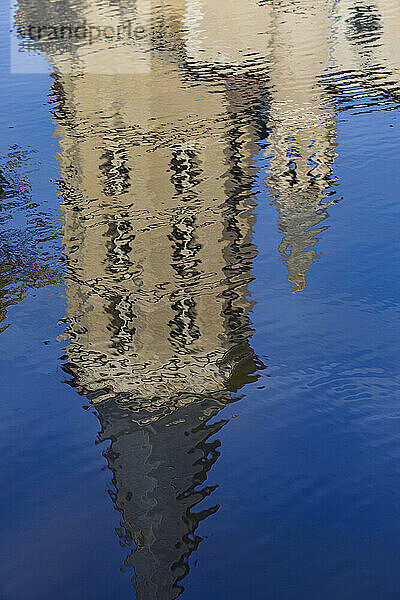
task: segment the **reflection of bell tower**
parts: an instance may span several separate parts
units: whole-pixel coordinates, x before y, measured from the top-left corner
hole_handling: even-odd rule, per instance
[[[71,383],[95,404],[102,427],[100,438],[111,441],[106,455],[115,486],[113,501],[122,514],[121,537],[134,547],[126,563],[134,567],[137,597],[150,600],[175,598],[181,591],[180,582],[188,570],[187,559],[201,539],[195,533],[199,522],[217,510],[218,506],[202,511],[197,505],[214,490],[206,485],[207,473],[219,455],[218,442],[209,440],[226,422],[212,420],[243,384],[257,379],[261,365],[250,346],[251,329],[248,314],[253,304],[247,291],[256,250],[252,238],[253,215],[252,182],[249,170],[256,132],[233,83],[216,90],[209,83],[184,77],[173,61],[180,58],[182,43],[178,38],[167,40],[167,47],[178,48],[175,59],[161,50],[153,50],[148,58],[149,68],[139,73],[91,74],[93,64],[106,66],[110,58],[108,43],[98,41],[93,52],[87,54],[84,46],[46,51],[55,71],[53,93],[60,149],[59,162],[67,308],[70,323],[66,370],[72,377]],[[79,18],[104,23],[112,16],[116,25],[116,4],[96,16],[85,12],[90,2],[83,4]],[[89,67],[79,75],[71,74],[71,65],[78,60]],[[177,25],[165,16],[163,31],[173,32]],[[20,1],[19,21],[28,2]],[[127,61],[127,49],[123,47],[121,60]]]
[[[252,203],[250,195],[231,190],[230,171],[239,165],[240,155],[227,160],[230,142],[227,128],[230,122],[221,98],[204,90],[205,99],[198,103],[199,89],[187,86],[173,73],[165,74],[165,67],[153,58],[151,72],[124,80],[88,76],[77,79],[58,78],[55,93],[61,95],[59,106],[60,167],[65,251],[69,262],[66,277],[71,340],[68,353],[79,389],[84,393],[103,391],[98,400],[125,393],[157,403],[181,393],[207,394],[236,388],[237,366],[253,354],[248,345],[247,314],[252,305],[248,298],[247,287],[254,250],[251,243]],[[110,100],[108,107],[103,104],[100,118],[95,114],[99,95]],[[170,100],[173,96],[176,119],[169,121]],[[213,123],[217,114],[225,115],[225,123]]]
[[[127,80],[85,76],[78,81],[58,76],[54,90],[61,150],[59,156],[63,216],[70,343],[66,369],[73,377],[72,383],[95,403],[102,426],[101,438],[112,441],[106,456],[114,477],[113,501],[122,514],[122,538],[135,546],[126,563],[134,568],[138,598],[168,600],[179,595],[189,556],[201,540],[195,533],[199,522],[217,510],[218,505],[203,511],[197,505],[214,490],[206,485],[207,472],[218,457],[218,441],[209,441],[226,422],[209,422],[231,398],[230,392],[257,378],[256,370],[261,366],[251,350],[248,312],[252,306],[247,289],[256,250],[252,242],[253,204],[245,171],[250,133],[224,105],[224,98],[203,88],[206,99],[199,103],[200,89],[184,83],[173,71],[165,75],[165,66],[153,57],[151,72]],[[101,118],[96,113],[99,95],[109,100],[108,108],[103,103]],[[174,120],[169,115],[172,97]]]

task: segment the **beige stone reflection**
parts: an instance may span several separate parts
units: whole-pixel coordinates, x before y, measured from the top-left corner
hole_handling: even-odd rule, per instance
[[[255,368],[247,339],[247,314],[252,306],[247,287],[250,277],[246,255],[254,256],[251,246],[254,201],[249,194],[236,200],[234,208],[226,202],[234,192],[229,176],[229,168],[242,166],[245,173],[250,150],[230,161],[228,156],[230,118],[225,96],[204,85],[194,87],[185,82],[176,69],[172,69],[154,53],[151,57],[151,70],[147,73],[113,76],[88,74],[76,77],[63,73],[64,57],[51,57],[58,74],[54,93],[60,109],[56,133],[61,147],[59,155],[65,252],[69,268],[66,279],[71,341],[67,351],[79,388],[86,393],[106,388],[109,395],[124,393],[136,396],[169,398],[179,393],[203,394],[237,388]],[[240,132],[245,148],[251,146],[252,126],[242,125]],[[103,52],[98,51],[97,63],[110,59],[106,45]],[[237,379],[235,369],[241,361],[247,365]],[[240,247],[247,246],[242,257]]]
[[[107,386],[110,394],[129,392],[133,395],[169,397],[183,391],[207,393],[238,386],[229,383],[236,368],[229,353],[239,344],[241,357],[251,353],[245,331],[251,305],[247,285],[250,279],[254,201],[251,194],[251,160],[257,153],[257,122],[262,118],[269,129],[265,154],[270,157],[266,183],[277,213],[282,239],[279,250],[294,291],[306,288],[306,273],[318,256],[318,236],[323,230],[333,184],[333,166],[336,155],[336,113],[348,89],[339,74],[350,73],[350,82],[364,82],[370,93],[379,95],[379,87],[371,73],[372,65],[385,64],[386,80],[397,77],[399,61],[395,24],[399,9],[392,0],[374,2],[321,0],[233,1],[227,6],[208,0],[191,0],[159,4],[144,0],[134,4],[85,1],[70,2],[71,11],[92,26],[117,28],[128,22],[150,28],[139,47],[131,48],[125,41],[113,45],[104,39],[67,46],[42,46],[56,73],[55,94],[59,107],[57,133],[62,148],[59,154],[65,249],[68,262],[67,292],[72,341],[68,349],[82,391],[89,392]],[[18,18],[23,22],[27,7],[38,4],[21,0]],[[52,10],[39,6],[48,20]],[[265,109],[262,117],[255,107],[261,104]],[[137,60],[147,64],[145,69],[137,68]],[[74,77],[74,64],[83,73]]]
[[[70,323],[67,366],[79,391],[97,403],[101,429],[99,439],[110,441],[106,456],[116,490],[111,496],[123,519],[118,534],[127,545],[134,544],[125,564],[134,567],[136,594],[142,600],[172,600],[181,594],[190,556],[200,542],[198,523],[219,509],[218,501],[195,507],[215,489],[207,483],[207,474],[220,454],[217,433],[227,422],[215,420],[224,401],[230,401],[230,392],[257,378],[257,369],[262,366],[251,350],[250,311],[254,303],[248,291],[256,249],[253,238],[256,204],[252,194],[258,157],[269,164],[264,183],[277,211],[282,241],[278,249],[294,291],[305,290],[307,271],[318,256],[316,246],[326,218],[334,182],[337,113],[351,103],[373,94],[377,103],[385,103],[381,82],[397,81],[398,57],[395,26],[398,10],[395,1],[255,0],[185,0],[165,2],[122,2],[71,0],[64,4],[34,0],[19,0],[18,22],[64,19],[61,9],[94,25],[116,27],[127,22],[147,24],[149,34],[138,51],[123,43],[111,46],[101,39],[90,45],[39,44],[53,67],[56,134],[59,140],[59,179],[65,250],[67,311]],[[363,38],[359,30],[367,15],[370,34]],[[378,82],[379,64],[385,67],[384,79]]]
[[[318,236],[323,230],[328,208],[335,200],[329,197],[334,183],[333,166],[336,155],[336,111],[355,105],[377,105],[388,106],[399,99],[400,44],[398,34],[400,18],[400,3],[395,0],[377,0],[373,2],[361,0],[279,0],[267,2],[232,2],[229,11],[224,11],[222,5],[208,0],[188,1],[185,18],[186,44],[190,61],[199,64],[253,71],[262,70],[269,84],[268,143],[266,155],[270,158],[266,184],[279,215],[278,225],[283,237],[278,250],[289,272],[288,278],[293,284],[293,292],[306,288],[306,272],[319,256],[316,247]]]

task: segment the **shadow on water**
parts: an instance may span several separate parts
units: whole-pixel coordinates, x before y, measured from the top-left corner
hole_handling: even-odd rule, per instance
[[[54,72],[51,92],[59,144],[58,162],[68,326],[64,368],[77,391],[95,406],[101,426],[99,441],[109,441],[106,457],[115,489],[110,495],[123,520],[117,535],[131,548],[125,564],[134,568],[138,599],[170,599],[181,594],[190,556],[202,539],[196,531],[200,522],[218,510],[206,477],[220,453],[217,435],[228,420],[217,416],[246,384],[256,381],[264,366],[251,347],[253,304],[249,291],[257,249],[253,232],[258,200],[254,195],[255,159],[261,151],[266,162],[265,189],[278,214],[278,225],[282,240],[277,251],[287,269],[293,291],[306,290],[306,273],[320,255],[316,248],[335,197],[336,120],[340,110],[398,103],[396,71],[387,65],[377,74],[384,16],[375,8],[360,2],[345,2],[344,17],[336,21],[333,2],[233,2],[229,15],[207,0],[201,2],[202,18],[194,5],[138,3],[133,10],[126,2],[42,2],[19,0],[16,18],[24,47],[44,52]],[[48,32],[35,37],[27,26],[51,23],[60,27],[72,21],[115,27],[128,19],[145,28],[144,63],[135,72],[113,72],[114,66],[129,63],[129,43],[115,44],[111,53],[108,40],[49,39]],[[336,63],[332,66],[332,42],[338,44]],[[207,509],[200,503],[210,496]]]

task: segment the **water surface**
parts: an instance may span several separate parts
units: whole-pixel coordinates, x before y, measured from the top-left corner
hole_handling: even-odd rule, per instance
[[[207,598],[396,600],[400,592],[399,458],[398,266],[400,53],[398,38],[400,7],[395,0],[289,0],[214,2],[136,2],[18,0],[12,12],[13,50],[9,54],[8,12],[2,8],[2,57],[0,184],[0,338],[2,487],[1,599],[76,600]],[[86,34],[70,33],[79,25]]]

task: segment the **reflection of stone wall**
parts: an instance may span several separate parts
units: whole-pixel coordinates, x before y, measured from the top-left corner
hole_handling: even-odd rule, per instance
[[[233,117],[225,112],[222,97],[203,89],[207,99],[198,104],[199,89],[184,87],[178,77],[153,63],[153,72],[124,81],[88,76],[77,81],[65,77],[57,80],[58,113],[60,145],[60,168],[65,250],[68,265],[67,278],[68,314],[71,320],[69,355],[82,391],[106,390],[111,394],[128,392],[135,396],[172,396],[181,392],[209,393],[238,387],[241,378],[236,365],[253,361],[247,341],[249,335],[247,314],[252,305],[247,290],[255,250],[251,243],[252,203],[247,177],[235,182],[230,174],[244,166],[250,130],[241,124],[237,136],[243,135],[244,149],[230,149],[229,128]],[[97,114],[97,99],[100,95],[109,99]],[[174,122],[169,117],[171,96],[174,100]]]
[[[232,89],[228,110],[224,94],[188,86],[173,72],[166,74],[164,66],[153,60],[151,74],[125,79],[57,77],[54,88],[60,145],[59,156],[66,266],[66,284],[70,325],[66,369],[73,377],[73,384],[95,401],[102,426],[101,439],[111,440],[106,455],[116,491],[111,496],[122,517],[122,527],[118,532],[124,542],[133,547],[125,564],[134,567],[136,593],[141,600],[168,600],[179,596],[188,567],[188,558],[202,539],[195,533],[199,522],[219,509],[195,507],[215,490],[206,484],[207,473],[219,455],[219,442],[211,439],[226,422],[209,423],[230,399],[230,392],[257,378],[258,361],[250,347],[249,311],[252,305],[247,288],[256,251],[252,241],[253,205],[249,172],[255,130],[247,123],[237,90]],[[104,98],[99,115],[97,98]],[[197,100],[200,94],[207,96],[200,104]]]

